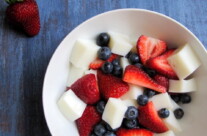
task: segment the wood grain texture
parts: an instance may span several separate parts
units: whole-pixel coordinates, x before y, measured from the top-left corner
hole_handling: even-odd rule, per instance
[[[27,37],[23,34],[15,31],[8,26],[5,22],[5,16],[4,16],[7,4],[2,1],[0,5],[0,136],[49,136],[50,134],[45,122],[42,105],[42,90],[43,80],[46,68],[53,53],[63,38],[73,29],[79,24],[89,18],[106,11],[122,8],[138,8],[147,9],[159,12],[171,17],[183,24],[188,28],[200,39],[203,44],[207,47],[207,0],[177,0],[175,1],[169,0],[93,0],[36,0],[39,6],[41,22],[41,32],[36,36],[32,38]]]

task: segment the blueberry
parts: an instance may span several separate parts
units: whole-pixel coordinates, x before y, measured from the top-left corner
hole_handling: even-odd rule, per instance
[[[114,59],[112,62],[113,65],[116,66],[120,65],[119,59]]]
[[[171,95],[171,98],[177,103],[181,102],[180,101],[180,95]]]
[[[138,117],[138,112],[137,108],[136,108],[133,106],[129,106],[125,114],[125,117],[128,119],[134,119]]]
[[[148,102],[148,97],[145,95],[140,95],[139,97],[138,95],[137,101],[139,105],[143,106],[147,104]]]
[[[96,41],[97,45],[102,46],[108,46],[110,39],[110,37],[107,33],[103,32],[105,33],[101,33],[97,36]]]
[[[111,55],[111,50],[107,47],[101,47],[98,51],[98,58],[102,60],[107,60]]]
[[[112,63],[108,62],[105,62],[102,66],[101,68],[102,70],[105,74],[109,74],[112,73],[113,69],[113,67]]]
[[[151,77],[153,77],[157,74],[156,71],[149,68],[146,68],[145,66],[144,71]]]
[[[184,111],[180,108],[176,109],[174,112],[174,116],[175,114],[176,119],[181,119],[184,115]]]
[[[136,53],[132,53],[128,56],[130,57],[128,58],[130,63],[135,64],[139,62],[139,57]]]
[[[163,108],[158,111],[158,115],[162,118],[166,118],[169,117],[170,113],[168,109],[164,108]]]
[[[113,132],[108,131],[102,136],[115,136],[117,135]]]
[[[180,99],[183,104],[186,104],[191,102],[191,96],[187,94],[183,94],[183,96],[182,94]]]
[[[156,96],[156,91],[155,91],[151,89],[146,89],[145,91],[144,89],[144,94],[150,98],[154,96],[155,94]]]
[[[123,123],[125,127],[130,129],[135,128],[136,128],[138,124],[137,119],[135,119],[129,120],[125,118],[123,122]]]
[[[133,52],[129,52],[125,57],[125,58],[129,58],[129,57],[132,53]]]
[[[92,136],[98,136],[93,133],[89,135]]]
[[[112,72],[114,76],[121,77],[123,72],[123,70],[121,66],[117,65],[115,66],[113,66],[113,72]]]
[[[105,102],[103,101],[99,101],[96,106],[96,110],[100,113],[102,114],[104,110],[105,106]]]
[[[94,133],[98,136],[103,136],[103,135],[106,131],[106,130],[103,124],[101,123],[97,125],[94,127]]]
[[[135,66],[141,69],[145,68],[144,67],[141,63],[137,63],[133,65],[135,65]]]

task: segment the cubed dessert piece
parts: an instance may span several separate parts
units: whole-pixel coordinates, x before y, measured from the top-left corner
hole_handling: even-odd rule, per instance
[[[128,107],[131,106],[138,107],[139,106],[136,100],[132,99],[125,99],[127,100],[122,100],[124,104]]]
[[[190,46],[191,45],[186,44],[180,48],[176,50],[174,54],[168,58],[168,61],[170,65],[171,65],[173,69],[176,73],[179,78],[180,79],[184,79],[194,72],[201,64],[200,60],[198,58],[193,50]]]
[[[126,67],[129,65],[130,65],[130,63],[128,59],[124,57],[121,57],[120,60],[120,64],[123,69],[123,73],[124,72]]]
[[[125,113],[127,109],[127,107],[120,99],[110,98],[109,99],[105,107],[102,117],[102,119],[110,125],[112,129],[115,129],[121,126]]]
[[[58,104],[57,102],[59,108],[62,113],[68,120],[73,121],[74,121],[81,117],[86,107],[86,104],[80,99],[76,96],[74,92],[70,89],[71,90],[66,91],[61,97],[58,102]]]
[[[76,41],[71,53],[70,62],[75,66],[79,68],[88,68],[90,63],[97,58],[97,53],[100,47],[96,45],[94,41],[82,39],[79,39]]]
[[[175,136],[174,132],[170,130],[169,131],[162,133],[152,135],[154,136]]]
[[[144,91],[143,87],[142,87],[135,85],[129,84],[129,91],[120,98],[123,100],[132,99],[137,100],[138,96],[143,94],[143,89]]]

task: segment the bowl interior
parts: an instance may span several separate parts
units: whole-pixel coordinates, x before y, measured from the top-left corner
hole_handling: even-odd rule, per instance
[[[122,33],[128,35],[132,38],[137,38],[142,34],[162,39],[167,42],[170,48],[177,47],[181,46],[186,43],[189,43],[195,51],[202,62],[202,66],[197,69],[193,76],[196,78],[198,86],[197,92],[193,93],[193,100],[191,104],[187,105],[183,105],[185,112],[184,118],[180,121],[183,129],[184,130],[180,133],[176,135],[181,136],[188,136],[203,135],[206,133],[207,119],[206,117],[207,107],[205,104],[205,100],[207,97],[206,85],[207,77],[207,64],[205,63],[207,59],[207,54],[205,49],[196,37],[188,30],[180,24],[173,20],[161,14],[150,11],[138,9],[124,9],[120,10],[117,10],[101,14],[86,21],[73,30],[71,33],[69,33],[59,46],[55,52],[49,64],[45,77],[43,89],[43,103],[46,120],[49,128],[53,136],[66,136],[70,135],[74,136],[78,136],[78,132],[76,127],[74,123],[69,122],[60,112],[58,108],[56,103],[59,98],[64,91],[66,87],[67,79],[70,74],[69,71],[69,57],[73,46],[76,39],[83,38],[94,40],[96,35],[101,32],[108,31],[114,31]]]

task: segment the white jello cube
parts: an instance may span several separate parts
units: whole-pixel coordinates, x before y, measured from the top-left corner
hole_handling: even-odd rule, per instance
[[[94,41],[88,40],[86,40],[80,39],[76,41],[71,53],[70,62],[75,66],[81,68],[88,68],[90,63],[97,58],[97,53],[100,47],[96,45]]]
[[[68,120],[73,121],[74,121],[81,117],[86,107],[86,104],[80,99],[76,96],[74,92],[70,89],[71,90],[66,91],[61,97],[58,102],[58,104],[57,102],[59,108],[62,113]]]
[[[149,99],[149,101],[152,101],[153,102],[155,107],[157,111],[163,108],[172,109],[173,108],[173,104],[172,106],[170,95],[169,97],[168,93],[163,93],[156,95]]]
[[[162,133],[152,135],[154,136],[175,136],[174,132],[170,130],[169,131]]]
[[[179,108],[181,108],[171,97],[171,102],[173,106],[171,110],[173,111]]]
[[[164,122],[169,129],[176,133],[183,131],[182,130],[180,125],[178,121],[175,117],[173,112],[170,110],[169,109],[170,114],[169,117],[163,119]]]
[[[194,91],[198,90],[197,89],[196,82],[194,78],[186,80],[169,80],[169,92],[176,93],[186,93]]]
[[[136,100],[132,99],[125,99],[127,100],[122,100],[123,102],[127,107],[132,106],[137,107],[137,109],[139,105],[138,104]]]
[[[120,99],[110,98],[109,99],[105,107],[102,117],[102,119],[110,125],[112,129],[115,129],[121,126],[125,113],[127,109],[127,107]]]
[[[200,60],[199,60],[194,52],[190,46],[190,45],[187,44],[185,45],[177,50],[176,50],[174,54],[168,58],[168,61],[169,63],[172,67],[176,73],[179,78],[180,79],[184,79],[194,72],[201,64]]]
[[[84,72],[88,69],[84,68],[78,68],[71,64],[70,67],[69,75],[67,85],[69,87],[76,81],[84,75]]]
[[[121,98],[122,100],[131,99],[137,100],[138,96],[143,94],[143,89],[144,91],[143,87],[142,87],[135,85],[129,84],[129,91],[122,96]]]
[[[87,70],[83,73],[86,75],[87,74],[94,74],[96,77],[97,73],[97,70],[95,70],[89,69],[91,70]]]
[[[131,52],[136,53],[137,53],[137,38],[132,39],[130,40],[131,42],[132,47],[133,46],[131,50]]]
[[[109,46],[111,50],[111,52],[119,55],[124,56],[128,54],[132,48],[133,47],[130,42],[129,38],[127,36],[120,33],[114,32],[108,32],[110,36],[110,39]]]
[[[123,57],[121,57],[120,60],[120,64],[123,69],[123,73],[124,72],[126,67],[129,65],[130,65],[130,63],[127,58]]]

